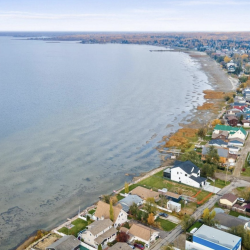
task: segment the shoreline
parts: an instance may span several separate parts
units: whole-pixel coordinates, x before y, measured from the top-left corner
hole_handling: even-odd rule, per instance
[[[210,87],[216,89],[214,90],[219,90],[227,88],[229,92],[231,86],[227,84],[230,83],[234,86],[227,76],[227,82],[220,79],[224,79],[218,75],[222,74],[226,75],[224,71],[216,65],[212,68],[208,67],[207,68],[207,64],[211,65],[215,63],[209,56],[204,53],[200,52],[184,50],[179,50],[175,52],[180,52],[187,53],[191,58],[196,60],[199,64],[201,66],[200,70],[204,72],[208,78],[209,83]],[[191,111],[194,122],[197,122],[196,126],[204,125],[204,120],[206,117],[210,121],[212,116],[216,116],[219,114],[214,114],[212,110],[200,110],[194,109]],[[160,156],[164,156],[164,154],[158,153],[161,158],[161,165],[146,172],[142,173],[138,176],[135,176],[133,180],[129,183],[131,184],[136,183],[141,180],[148,177],[152,174],[154,174],[157,169],[165,168],[164,164],[165,160]],[[179,125],[182,127],[186,127],[191,126],[193,127],[193,123],[187,120],[188,118],[187,116]],[[34,236],[34,232],[30,237],[27,237],[22,244],[17,246],[21,250],[23,245],[32,237]],[[213,75],[213,69],[217,67],[218,74]],[[50,230],[50,232],[62,226],[65,222]],[[85,211],[92,206],[88,206],[83,210]],[[79,215],[75,215],[70,219],[73,219]],[[216,100],[209,100],[211,102],[216,102]],[[207,101],[205,98],[204,103]],[[160,47],[159,45],[155,47]],[[204,119],[201,119],[202,116]]]

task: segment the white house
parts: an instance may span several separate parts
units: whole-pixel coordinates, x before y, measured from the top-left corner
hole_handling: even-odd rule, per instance
[[[174,165],[171,169],[171,180],[178,182],[184,183],[184,184],[199,188],[205,185],[206,185],[206,178],[200,177],[200,169],[194,164],[190,161],[180,162],[182,161],[176,161]]]
[[[157,239],[158,235],[159,237],[159,232],[152,229],[143,225],[139,224],[133,224],[129,230],[128,232],[130,235],[130,242],[134,241],[136,240],[141,241],[145,243],[147,247],[149,247],[151,242],[152,242]]]
[[[181,210],[181,204],[173,201],[168,201],[167,204],[167,209],[172,210],[170,211],[180,212]]]
[[[105,219],[103,220],[99,220],[94,222],[88,226],[88,230],[87,230],[80,235],[80,236],[84,241],[85,243],[90,245],[96,248],[99,246],[97,245],[104,245],[108,242],[114,241],[116,237],[117,231],[112,225],[113,225],[113,222],[109,219]]]
[[[94,216],[93,214],[93,219],[98,220],[102,220],[111,218],[110,217],[110,205],[102,201],[100,201],[97,203],[97,207]],[[113,206],[114,214],[114,222],[113,220],[114,226],[115,228],[119,226],[127,221],[127,213],[123,210],[121,205],[119,203],[117,206]]]
[[[240,128],[235,132],[230,132],[230,133],[228,137],[229,140],[236,139],[234,138],[239,138],[245,140],[247,136],[247,132],[242,128]]]

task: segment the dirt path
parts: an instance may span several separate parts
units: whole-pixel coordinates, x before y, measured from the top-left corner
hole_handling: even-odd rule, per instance
[[[250,148],[250,136],[248,136],[247,141],[246,139],[245,144],[241,151],[241,154],[237,162],[236,163],[236,164],[233,174],[234,177],[240,177],[242,166],[243,168],[244,163]]]

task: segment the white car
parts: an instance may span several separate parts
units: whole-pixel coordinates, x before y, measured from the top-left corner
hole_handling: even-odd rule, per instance
[[[243,203],[244,201],[245,203],[245,199],[241,198],[237,198],[238,201]]]

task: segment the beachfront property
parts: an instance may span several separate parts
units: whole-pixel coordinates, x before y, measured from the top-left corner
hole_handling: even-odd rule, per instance
[[[213,139],[209,141],[208,144],[210,146],[222,147],[226,148],[228,145],[228,143],[221,139]]]
[[[145,200],[149,198],[154,198],[156,202],[158,199],[159,201],[159,193],[149,189],[139,186],[135,188],[131,191],[130,190],[130,194],[139,196],[141,199]]]
[[[200,169],[194,164],[190,161],[180,162],[182,161],[175,161],[174,165],[171,169],[171,180],[178,182],[195,187],[199,188],[204,186],[206,185],[206,181],[207,179],[203,177],[200,177]]]
[[[65,249],[78,250],[80,249],[81,241],[80,241],[72,235],[66,235],[64,236],[47,247],[44,249],[49,250],[60,250]]]
[[[84,241],[86,244],[90,245],[95,248],[98,248],[98,244],[99,245],[103,246],[109,242],[114,241],[116,237],[117,231],[113,226],[113,222],[109,219],[105,219],[103,220],[98,220],[89,225],[88,226],[88,230],[87,230],[80,234],[80,236]]]
[[[137,195],[132,195],[131,194],[127,195],[124,199],[122,199],[118,202],[122,207],[123,211],[127,212],[128,214],[130,206],[134,203],[138,206],[141,206],[143,203],[143,199],[142,199]]]
[[[186,240],[185,245],[185,249],[188,250],[194,250],[192,249],[199,250],[240,250],[241,248],[241,237],[236,236],[220,230],[204,225],[203,225],[192,235],[190,240]]]
[[[235,102],[231,104],[231,107],[234,109],[238,109],[242,111],[242,110],[247,107],[249,106],[245,103],[237,102]]]
[[[222,132],[220,131],[224,131],[228,132],[228,140],[237,138],[245,140],[247,136],[248,133],[241,127],[239,128],[230,126],[222,125],[216,125],[214,129],[214,134],[218,134],[218,135]]]
[[[99,220],[110,219],[110,204],[108,204],[102,201],[100,201],[97,203],[97,207],[95,212],[93,216],[93,219],[98,221]],[[127,214],[122,208],[121,204],[116,205],[118,206],[113,206],[114,214],[114,226],[115,228],[121,225],[127,221]]]
[[[144,242],[146,245],[146,247],[149,247],[151,242],[155,241],[159,236],[159,232],[149,227],[145,226],[141,224],[133,224],[130,229],[122,228],[122,232],[123,231],[130,235],[129,242],[133,242],[137,240],[140,241]]]

